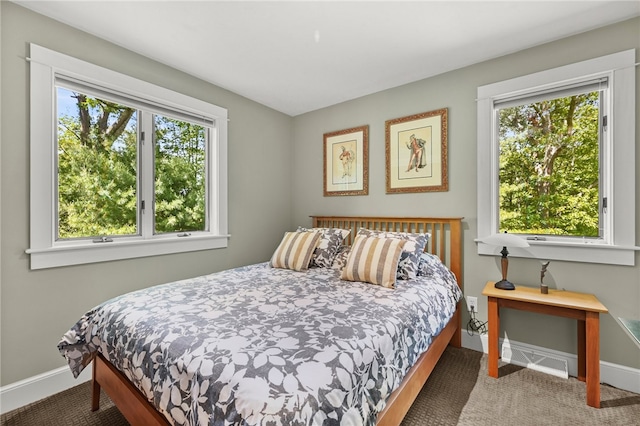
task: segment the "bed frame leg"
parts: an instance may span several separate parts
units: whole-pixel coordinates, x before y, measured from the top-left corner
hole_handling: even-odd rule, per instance
[[[91,410],[96,412],[99,408],[100,402],[100,392],[101,390],[100,385],[96,379],[97,359],[94,359],[92,369],[93,376],[92,381],[92,389]]]
[[[457,309],[453,319],[457,325],[455,330],[450,341],[450,345],[454,347],[460,348],[462,346],[461,337],[461,306],[462,306],[461,302],[458,302],[458,309]]]

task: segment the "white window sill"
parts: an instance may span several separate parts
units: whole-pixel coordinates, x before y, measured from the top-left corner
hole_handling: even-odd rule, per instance
[[[617,265],[635,266],[635,253],[640,247],[604,244],[590,241],[581,242],[547,241],[535,241],[527,240],[530,246],[522,248],[508,247],[509,257],[533,258],[543,260],[556,260]],[[475,239],[477,243],[478,255],[500,255],[501,247],[484,244]]]
[[[191,235],[187,237],[160,238],[148,240],[131,238],[123,239],[114,238],[112,242],[100,243],[85,242],[63,243],[53,247],[33,249],[27,249],[26,253],[30,254],[31,270],[83,264],[177,253],[222,248],[226,248],[230,235],[208,235]]]

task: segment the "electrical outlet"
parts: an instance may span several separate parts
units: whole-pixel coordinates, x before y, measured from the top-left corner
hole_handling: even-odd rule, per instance
[[[467,296],[466,298],[468,309],[469,312],[474,311],[472,312],[478,313],[478,306],[477,297],[475,297]]]

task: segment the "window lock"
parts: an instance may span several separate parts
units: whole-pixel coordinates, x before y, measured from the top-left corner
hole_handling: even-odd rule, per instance
[[[92,240],[93,243],[102,243],[113,242],[113,240],[112,238],[108,238],[103,236],[104,237],[102,237],[95,239]]]

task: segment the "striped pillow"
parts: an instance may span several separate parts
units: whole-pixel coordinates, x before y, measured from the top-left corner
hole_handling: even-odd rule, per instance
[[[380,238],[395,238],[408,241],[403,248],[398,267],[398,279],[406,280],[416,278],[420,256],[424,251],[430,237],[430,233],[420,233],[400,232],[372,230],[360,228],[357,234],[370,237],[374,236]]]
[[[358,235],[355,240],[352,246],[345,265],[342,271],[341,279],[351,281],[357,281],[366,282],[383,286],[389,288],[395,288],[396,276],[399,259],[406,241],[398,239],[369,237]]]
[[[281,268],[290,269],[298,271],[307,270],[314,251],[321,239],[322,234],[314,232],[286,232],[283,239],[271,258],[270,266],[277,268]]]

